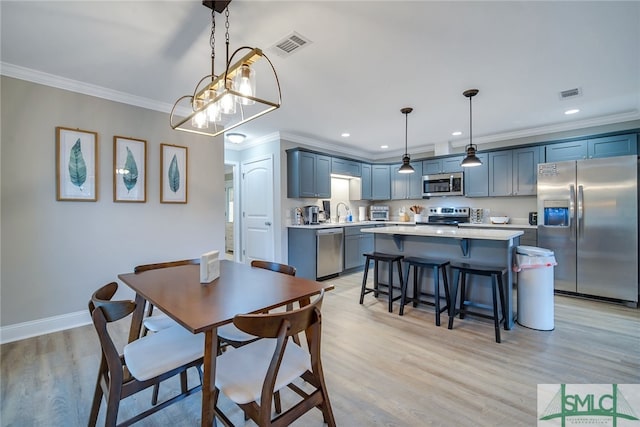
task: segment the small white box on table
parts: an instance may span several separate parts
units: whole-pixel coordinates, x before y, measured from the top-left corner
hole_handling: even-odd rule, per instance
[[[220,274],[220,270],[219,251],[215,250],[216,251],[211,251],[201,255],[200,268],[200,282],[204,284],[209,283],[213,281],[218,278]]]

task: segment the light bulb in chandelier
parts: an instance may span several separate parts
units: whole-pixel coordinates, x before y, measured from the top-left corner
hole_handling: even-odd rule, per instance
[[[234,95],[230,93],[226,93],[219,99],[221,114],[232,115],[236,113],[236,104]],[[218,96],[228,90],[221,85],[220,85],[218,89]]]
[[[204,129],[208,128],[208,119],[206,110],[203,110],[196,113],[192,118],[192,126],[193,126],[199,129]],[[193,105],[194,111],[196,111],[204,107],[205,101],[197,99],[195,100]]]
[[[206,110],[209,122],[216,123],[221,123],[222,119],[221,114],[221,110],[220,106],[219,101],[213,102],[216,96],[216,92],[213,90],[206,90],[204,93],[204,101],[209,104]]]
[[[245,96],[256,97],[256,85],[255,70],[245,63],[241,67],[238,73],[234,76],[233,83],[233,90]],[[255,101],[244,97],[238,97],[237,101],[243,105],[251,105],[255,104]]]

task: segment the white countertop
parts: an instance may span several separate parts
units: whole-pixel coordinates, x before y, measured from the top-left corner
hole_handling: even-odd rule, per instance
[[[512,229],[510,228],[519,229],[537,229],[537,225],[531,225],[527,223],[513,223],[503,224],[481,223],[466,223],[462,224],[459,224],[459,227],[474,227],[478,228],[482,227],[491,228],[505,228]]]
[[[353,226],[374,225],[385,225],[383,226],[399,224],[399,222],[387,221],[359,221],[357,222],[331,223],[327,222],[318,224],[310,225],[288,225],[287,228],[317,229],[330,228],[349,227]],[[410,224],[406,222],[402,224]]]
[[[357,222],[333,223],[328,222],[314,225],[288,225],[287,228],[318,229],[344,227],[371,225],[381,225],[388,226],[403,225],[411,227],[415,226],[415,222],[385,221],[361,221]],[[474,228],[488,228],[525,229],[536,229],[538,226],[521,223],[498,224],[484,223],[476,224],[478,223],[465,223],[458,226],[461,228],[465,227]]]
[[[362,229],[361,232],[397,235],[419,236],[434,237],[447,237],[459,239],[503,240],[508,240],[525,234],[520,230],[505,230],[490,228],[460,228],[448,226],[418,225],[416,226],[392,226]]]

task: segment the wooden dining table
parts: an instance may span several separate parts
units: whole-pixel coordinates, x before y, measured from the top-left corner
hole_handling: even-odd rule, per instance
[[[145,301],[148,301],[192,333],[205,333],[205,339],[202,396],[202,409],[201,426],[212,427],[215,415],[215,403],[213,399],[215,387],[216,359],[218,346],[217,327],[232,322],[233,317],[238,314],[257,313],[283,306],[289,303],[298,302],[303,306],[309,303],[312,296],[318,294],[323,290],[333,289],[332,285],[298,277],[287,275],[222,259],[220,263],[220,276],[211,283],[201,284],[199,265],[189,265],[172,267],[136,273],[119,274],[118,278],[136,292],[135,300],[137,305],[133,315],[129,341],[139,338],[144,311]]]

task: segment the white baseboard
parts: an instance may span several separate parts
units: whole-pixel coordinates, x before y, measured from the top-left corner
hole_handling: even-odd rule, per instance
[[[32,337],[51,333],[86,325],[91,323],[91,318],[86,310],[76,312],[27,322],[1,327],[0,328],[0,344],[16,341]]]

